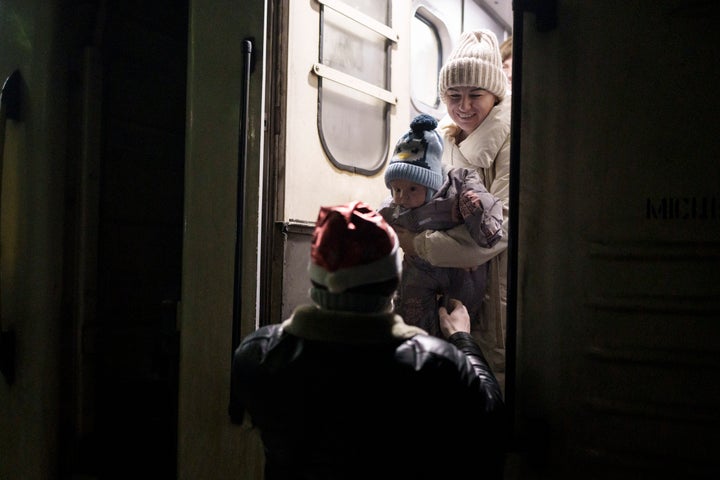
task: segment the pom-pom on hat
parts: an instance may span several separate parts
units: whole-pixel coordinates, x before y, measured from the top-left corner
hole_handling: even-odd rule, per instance
[[[438,124],[435,118],[426,114],[420,114],[413,119],[410,125],[410,130],[400,138],[394,150],[393,155],[385,173],[385,184],[389,189],[391,181],[401,179],[412,181],[428,188],[428,199],[432,197],[442,185],[443,181],[442,164],[443,142],[436,130]]]
[[[475,31],[463,33],[457,45],[440,71],[438,88],[441,99],[445,102],[447,89],[451,87],[467,86],[483,88],[496,96],[500,101],[504,98],[507,86],[507,81],[502,69],[502,61],[497,39],[494,33],[489,30],[483,29]]]
[[[318,286],[311,287],[311,297],[316,304],[325,309],[361,312],[376,312],[388,309],[394,288],[364,289],[362,293],[347,291],[354,288],[376,284],[399,278],[401,270],[400,256],[398,252],[399,241],[394,231],[386,222],[381,215],[364,202],[357,201],[337,206],[321,207],[319,212],[312,240],[309,270],[311,280]]]

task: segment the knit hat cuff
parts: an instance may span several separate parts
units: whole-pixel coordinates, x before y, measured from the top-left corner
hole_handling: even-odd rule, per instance
[[[436,192],[442,186],[443,180],[442,175],[429,169],[412,164],[398,161],[392,163],[387,167],[385,175],[385,182],[387,187],[390,188],[390,182],[395,180],[402,179],[414,182],[424,186]]]
[[[398,248],[399,242],[395,238],[395,243],[392,251],[386,256],[369,263],[357,265],[349,268],[342,268],[333,272],[329,271],[315,263],[311,262],[309,266],[309,270],[310,278],[315,282],[326,287],[330,293],[340,293],[352,287],[385,281],[398,277],[401,270],[401,259],[398,253]]]
[[[327,310],[348,311],[364,313],[389,311],[391,306],[391,297],[378,294],[367,294],[350,292],[336,293],[320,288],[312,287],[310,290],[310,297],[320,307]]]
[[[507,87],[507,81],[504,72],[497,65],[471,57],[452,59],[444,66],[440,73],[439,90],[440,96],[443,101],[447,102],[447,89],[454,87],[480,87],[495,95],[500,101],[504,98]]]

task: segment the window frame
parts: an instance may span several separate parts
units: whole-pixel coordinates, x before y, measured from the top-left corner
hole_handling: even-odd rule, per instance
[[[389,24],[384,24],[372,18],[340,1],[334,0],[317,0],[320,6],[319,19],[319,33],[318,62],[312,67],[312,73],[316,75],[318,83],[317,124],[319,139],[324,152],[333,166],[340,170],[368,176],[373,176],[385,168],[388,159],[390,139],[390,115],[391,107],[397,105],[397,96],[390,90],[391,80],[391,65],[392,45],[398,41],[398,35],[392,28],[392,0],[388,0],[386,17]],[[384,102],[382,110],[382,121],[384,125],[384,136],[380,151],[380,157],[372,164],[377,166],[373,168],[363,168],[339,158],[332,152],[323,127],[323,83],[326,79],[338,85],[355,90]],[[330,8],[366,28],[371,32],[385,38],[385,70],[384,75],[385,85],[377,86],[323,64],[323,54],[325,15],[325,8]]]

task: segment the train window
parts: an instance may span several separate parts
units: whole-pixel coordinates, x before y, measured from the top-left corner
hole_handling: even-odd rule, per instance
[[[331,162],[339,169],[367,175],[375,174],[383,168],[387,157],[389,137],[389,106],[396,104],[396,98],[387,88],[390,83],[389,72],[391,42],[397,41],[397,35],[390,26],[391,9],[390,0],[355,0],[351,6],[347,3],[334,0],[317,0],[321,5],[319,62],[313,66],[313,71],[318,77],[318,129],[323,147]]]
[[[446,20],[438,17],[435,10],[427,7],[421,3],[427,2],[419,2],[412,15],[410,25],[410,113],[411,118],[420,113],[428,114],[441,119],[446,113],[445,105],[441,101],[438,94],[438,78],[444,56],[448,54],[453,42],[454,35],[449,32]],[[458,14],[458,22],[460,18]]]
[[[436,26],[418,10],[415,15],[411,24],[411,66],[412,70],[410,78],[411,84],[411,96],[414,102],[419,102],[434,109],[439,107],[440,101],[438,94],[438,77],[441,66],[442,55],[440,38]],[[429,62],[428,58],[432,59],[433,57],[437,59],[435,63]]]

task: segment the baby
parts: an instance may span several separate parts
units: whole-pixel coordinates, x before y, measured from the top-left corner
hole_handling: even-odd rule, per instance
[[[382,203],[379,211],[391,226],[416,233],[426,230],[445,230],[464,223],[476,243],[482,247],[491,247],[502,238],[502,203],[486,190],[476,171],[464,168],[444,169],[441,161],[443,146],[441,138],[436,130],[437,120],[423,113],[412,120],[409,130],[398,142],[385,173],[385,182],[392,195]],[[436,336],[440,336],[438,317],[438,301],[445,303],[451,298],[459,299],[467,308],[471,318],[478,318],[487,281],[487,265],[472,269],[437,267],[416,256],[405,254],[401,282],[395,301],[395,311],[409,324],[417,326]]]

